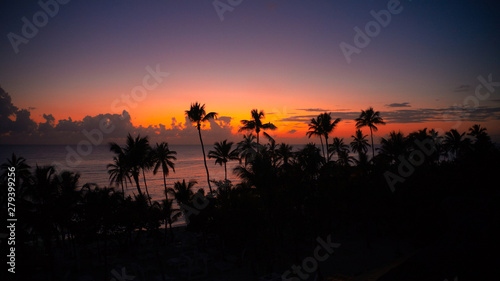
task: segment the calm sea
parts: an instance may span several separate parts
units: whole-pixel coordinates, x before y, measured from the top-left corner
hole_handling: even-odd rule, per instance
[[[54,145],[2,145],[0,148],[0,163],[6,163],[6,158],[10,158],[13,153],[26,159],[28,164],[32,167],[48,165],[55,165],[59,170],[73,166],[67,163],[75,163],[73,155],[70,151],[76,151],[76,146]],[[199,181],[194,189],[204,188],[207,193],[209,191],[206,179],[206,174],[203,162],[203,157],[200,145],[170,145],[169,149],[177,152],[175,164],[175,174],[172,170],[167,178],[167,187],[172,187],[174,182],[193,179]],[[70,170],[78,172],[80,175],[79,185],[81,186],[87,183],[96,183],[100,186],[110,186],[109,177],[106,166],[113,162],[113,153],[109,151],[109,145],[103,145],[101,146],[93,146],[90,154],[86,156],[81,156],[81,162]],[[160,169],[155,176],[152,172],[146,173],[146,179],[150,195],[153,200],[157,200],[164,199],[164,194],[163,177]],[[213,164],[215,160],[207,158],[207,163],[211,179],[220,180],[224,180],[224,170],[223,166]],[[228,179],[234,182],[238,182],[237,177],[232,173],[232,169],[238,165],[237,161],[228,162]],[[128,184],[127,194],[138,193],[134,185]],[[205,152],[212,150],[214,146],[205,146]],[[145,192],[143,180],[141,176],[140,182],[143,192]],[[120,186],[117,190],[121,190]]]

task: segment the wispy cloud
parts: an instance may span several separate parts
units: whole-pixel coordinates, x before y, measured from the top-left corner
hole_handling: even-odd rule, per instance
[[[500,120],[500,107],[479,107],[469,111],[465,109],[456,107],[448,107],[446,108],[439,108],[433,109],[427,108],[411,110],[399,110],[383,112],[382,116],[386,119],[387,123],[419,123],[433,121],[455,121],[459,118],[465,121],[471,121],[480,122],[492,119],[495,120]]]
[[[401,103],[394,103],[384,105],[387,107],[397,108],[395,107],[411,107],[410,103],[408,102],[405,102]]]
[[[290,134],[293,134],[298,131],[294,129],[291,130],[287,132]]]
[[[295,109],[297,110],[311,112],[327,112],[332,110],[320,108],[303,108],[301,109]]]
[[[284,118],[283,118],[278,121],[285,122],[303,122],[307,123],[313,118],[318,117],[315,115],[298,115],[296,116],[291,116]]]
[[[465,84],[459,86],[454,89],[454,92],[466,92],[470,90],[471,89],[471,85]]]
[[[467,109],[454,107],[448,107],[444,108],[430,108],[408,109],[401,109],[386,111],[381,111],[381,115],[387,123],[421,123],[433,121],[455,121],[459,118],[465,121],[471,121],[480,122],[488,120],[500,120],[500,107],[479,107],[469,111]],[[332,117],[337,118],[341,118],[343,123],[347,123],[359,117],[360,112],[356,111],[350,111],[348,112],[336,112],[332,113]],[[318,117],[315,115],[296,115],[281,119],[282,122],[300,122],[308,124],[312,118]]]

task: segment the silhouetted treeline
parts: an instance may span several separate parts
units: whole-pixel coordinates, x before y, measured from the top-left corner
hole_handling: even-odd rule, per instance
[[[115,244],[124,251],[150,237],[156,237],[155,243],[162,245],[170,243],[175,236],[171,225],[183,214],[187,222],[187,230],[200,233],[207,244],[209,236],[216,236],[223,240],[226,248],[245,252],[245,258],[256,263],[266,263],[270,272],[279,266],[279,261],[287,257],[298,263],[315,242],[316,237],[333,233],[340,236],[361,235],[365,238],[367,248],[371,247],[371,236],[378,235],[408,241],[418,246],[425,246],[447,231],[447,211],[442,204],[445,199],[456,196],[476,196],[494,194],[498,191],[497,175],[500,165],[500,154],[483,127],[475,125],[466,133],[452,129],[441,136],[436,131],[424,129],[406,135],[394,131],[381,140],[381,147],[370,160],[367,154],[370,143],[360,129],[354,133],[350,143],[341,138],[327,138],[333,130],[323,130],[320,123],[327,119],[330,124],[337,124],[325,113],[312,122],[310,137],[316,135],[324,139],[326,149],[312,143],[296,148],[284,143],[278,144],[270,137],[268,144],[261,144],[251,132],[233,148],[233,143],[226,140],[216,143],[215,150],[207,154],[218,164],[223,165],[232,160],[241,161],[233,171],[242,182],[235,184],[226,179],[210,180],[217,187],[211,194],[197,189],[195,181],[167,183],[169,172],[175,172],[175,151],[170,151],[166,142],[151,147],[147,137],[128,137],[124,148],[113,142],[109,147],[116,155],[109,166],[110,183],[118,188],[100,187],[94,184],[78,185],[79,174],[66,171],[57,171],[51,166],[30,168],[24,158],[14,155],[1,166],[1,195],[2,217],[6,221],[7,207],[7,167],[16,167],[16,213],[18,218],[17,235],[20,268],[43,268],[53,280],[61,277],[60,265],[55,264],[54,249],[63,249],[64,256],[74,261],[69,268],[74,271],[84,271],[79,264],[85,253],[101,263],[108,273],[109,244]],[[153,203],[149,195],[145,171],[152,169],[156,173],[161,167],[163,174],[165,199]],[[258,123],[263,114],[252,110],[253,122],[246,121],[244,130],[256,130],[260,127],[272,129],[274,125]],[[138,194],[130,195],[122,193],[128,184],[135,185]],[[97,245],[97,252],[84,250],[91,245]],[[179,208],[173,208],[173,199],[178,203]],[[373,117],[376,112],[367,112]],[[163,223],[165,231],[159,229]]]

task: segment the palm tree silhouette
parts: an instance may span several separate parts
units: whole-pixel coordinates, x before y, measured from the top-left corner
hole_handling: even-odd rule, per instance
[[[323,157],[321,157],[319,148],[312,143],[309,143],[296,153],[296,159],[297,165],[304,173],[307,177],[314,178],[318,175],[321,165],[323,162]]]
[[[451,129],[451,130],[445,133],[445,137],[443,143],[448,152],[453,153],[451,154],[455,156],[453,157],[458,157],[462,156],[469,147],[470,143],[470,139],[464,138],[465,134],[465,132],[461,134],[455,129]]]
[[[124,157],[127,163],[127,167],[130,169],[129,172],[132,176],[136,184],[139,195],[142,195],[139,182],[139,175],[142,169],[143,172],[144,180],[145,182],[145,176],[144,171],[149,165],[148,161],[149,153],[151,149],[149,145],[149,141],[147,136],[142,139],[139,134],[136,138],[132,137],[130,133],[129,133],[126,140],[126,146],[123,148],[114,142],[110,143],[110,151],[114,152],[118,157]],[[149,193],[146,185],[146,192],[149,199]]]
[[[312,118],[309,124],[309,131],[305,134],[309,137],[307,138],[311,138],[311,136],[318,136],[320,139],[322,152],[326,162],[326,157],[325,150],[323,145],[322,136],[324,135],[323,128],[322,128],[320,115],[316,118]]]
[[[486,134],[486,128],[482,127],[478,124],[474,124],[470,129],[469,127],[469,133],[467,134],[473,136],[477,138],[479,136]]]
[[[281,160],[281,166],[284,167],[285,167],[290,165],[292,160],[293,160],[294,153],[292,152],[293,148],[293,147],[287,144],[283,143],[281,143],[276,151],[278,159]]]
[[[348,167],[351,163],[355,163],[356,162],[355,158],[349,155],[349,151],[347,150],[340,150],[336,153],[338,153],[338,158],[337,162],[339,165]]]
[[[438,162],[439,164],[441,156],[444,156],[446,153],[442,143],[443,137],[439,135],[439,134],[435,129],[431,129],[430,131],[429,129],[429,138],[432,142],[433,143],[435,148],[436,148],[436,152],[434,156],[430,158],[432,159],[432,161]]]
[[[56,199],[58,196],[58,188],[55,180],[57,176],[56,175],[55,166],[36,166],[33,177],[33,187],[30,196],[34,209],[32,221],[30,223],[32,233],[36,234],[40,237],[45,249],[48,254],[51,273],[54,278],[54,258],[52,246],[53,241],[53,237],[57,232],[57,227],[55,219],[57,210]]]
[[[240,154],[240,158],[245,159],[245,166],[254,159],[258,149],[258,146],[256,142],[253,141],[257,138],[252,134],[248,134],[243,136],[243,140],[241,141],[237,144],[237,148]]]
[[[380,117],[380,112],[376,111],[376,113],[371,106],[366,111],[362,110],[360,115],[361,116],[355,119],[356,123],[356,128],[359,129],[366,126],[370,128],[371,139],[372,153],[372,159],[375,155],[375,152],[373,140],[373,132],[374,132],[378,131],[378,127],[375,125],[385,125],[386,123],[384,122],[382,117]]]
[[[330,155],[328,151],[328,135],[334,130],[336,126],[341,120],[341,118],[336,118],[336,119],[332,121],[331,113],[325,113],[327,112],[320,114],[320,116],[318,116],[322,129],[323,135],[324,133],[325,142],[327,157],[327,161],[329,161],[331,156]]]
[[[478,124],[476,124],[469,128],[469,132],[467,135],[473,136],[475,139],[475,144],[479,146],[489,146],[491,141],[491,140],[487,133],[487,129]]]
[[[16,193],[16,197],[20,199],[24,196],[24,194],[28,190],[24,188],[26,180],[28,180],[31,174],[30,169],[32,168],[26,163],[26,159],[22,157],[17,157],[16,154],[12,153],[11,158],[7,158],[5,163],[0,166],[0,170],[3,170],[3,173],[1,175],[2,181],[7,182],[9,172],[9,168],[13,167],[15,168],[14,177],[15,175]]]
[[[344,139],[342,138],[334,137],[333,140],[332,144],[329,145],[328,150],[332,155],[335,153],[340,157],[340,154],[344,151],[349,151],[349,147],[348,145],[344,143]]]
[[[215,164],[220,164],[220,165],[224,164],[225,176],[225,180],[227,180],[227,167],[226,165],[229,160],[240,160],[239,156],[239,152],[237,149],[231,150],[233,143],[234,142],[227,142],[227,140],[225,140],[221,142],[217,142],[213,145],[215,150],[209,151],[208,155],[209,159],[215,159]]]
[[[408,144],[407,138],[400,131],[396,132],[397,131],[392,131],[387,139],[382,137],[381,141],[381,145],[380,152],[389,157],[393,162],[397,162],[400,155],[406,155],[409,149]]]
[[[130,170],[127,162],[123,153],[113,157],[113,163],[107,165],[108,172],[109,174],[110,184],[115,183],[121,186],[123,197],[125,197],[124,188],[124,181],[127,186],[127,179],[131,184],[131,180],[129,172]]]
[[[176,200],[180,206],[184,205],[188,205],[191,201],[191,199],[194,194],[192,189],[197,182],[196,180],[190,180],[187,185],[185,181],[184,178],[182,182],[178,181],[174,183],[174,187],[168,189],[168,192],[173,195]]]
[[[3,163],[0,167],[0,169],[4,170],[5,177],[9,171],[7,170],[11,167],[15,167],[15,173],[16,177],[20,176],[24,174],[29,174],[29,170],[31,167],[27,164],[26,163],[26,159],[22,157],[17,157],[15,153],[12,153],[11,158],[7,158],[5,163]]]
[[[166,242],[167,232],[167,224],[169,225],[171,234],[171,239],[173,239],[173,229],[172,224],[178,220],[178,219],[181,215],[180,209],[174,208],[173,207],[173,201],[172,199],[168,199],[167,193],[165,193],[165,195],[167,199],[163,199],[161,203],[160,207],[165,224],[165,240]]]
[[[158,144],[157,142],[156,146],[153,150],[152,154],[153,170],[153,174],[156,175],[160,167],[162,168],[163,179],[164,183],[164,190],[166,196],[167,194],[166,178],[169,174],[169,166],[175,173],[175,165],[174,161],[178,159],[174,156],[178,152],[169,150],[168,143],[164,142]]]
[[[363,135],[362,131],[359,128],[355,133],[355,135],[352,135],[353,140],[350,144],[351,148],[352,148],[353,152],[357,152],[361,160],[361,154],[365,154],[370,146],[367,139],[366,140],[367,135]]]
[[[260,113],[257,109],[253,109],[252,108],[251,113],[252,120],[241,120],[241,124],[243,125],[239,130],[239,132],[246,131],[255,131],[257,138],[257,144],[259,144],[259,134],[261,130],[275,130],[278,128],[273,124],[269,122],[264,124],[263,125],[262,121],[265,117],[264,111],[260,111]],[[272,137],[265,132],[263,132],[263,133],[267,138],[272,139]]]
[[[209,171],[207,166],[205,152],[202,138],[201,133],[201,123],[207,121],[211,119],[217,119],[217,112],[211,112],[207,114],[205,110],[205,104],[201,105],[197,102],[193,103],[195,104],[191,104],[190,110],[186,110],[185,113],[191,122],[195,123],[198,130],[200,142],[202,147],[202,150],[207,177],[207,181],[211,195],[213,193],[210,183]]]
[[[478,124],[476,124],[469,128],[469,133],[467,134],[474,137],[474,139],[473,148],[477,157],[485,156],[489,154],[490,151],[491,153],[491,148],[494,147],[490,137],[487,133],[485,128]]]

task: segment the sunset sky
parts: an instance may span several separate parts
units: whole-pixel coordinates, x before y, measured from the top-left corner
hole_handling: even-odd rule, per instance
[[[377,140],[393,130],[408,132],[426,127],[466,131],[474,122],[484,125],[495,141],[500,141],[500,6],[494,1],[306,1],[302,0],[138,1],[124,0],[102,1],[42,1],[52,15],[47,15],[37,1],[7,1],[0,3],[0,85],[10,96],[17,111],[11,114],[2,100],[1,119],[12,124],[3,126],[0,132],[0,143],[75,143],[81,130],[96,128],[96,120],[103,117],[123,123],[109,138],[119,138],[129,131],[156,135],[171,143],[198,143],[191,124],[186,124],[184,112],[195,101],[206,104],[206,110],[218,112],[221,120],[206,126],[208,141],[241,138],[236,135],[241,119],[250,119],[250,109],[257,108],[266,112],[266,119],[279,127],[273,134],[278,142],[306,143],[307,122],[325,110],[343,119],[333,135],[350,139],[355,130],[354,121],[362,109],[373,106],[389,124],[379,129]],[[355,27],[371,35],[370,41],[346,58],[340,46],[343,42],[356,48],[355,36],[359,40]],[[465,106],[469,107],[461,122],[448,110],[454,106]],[[373,14],[391,15],[383,25],[376,23]],[[149,88],[140,99],[135,91],[139,86]],[[40,26],[34,35],[24,18],[31,24],[38,22]],[[148,76],[151,71],[161,72],[157,79]],[[482,98],[474,96],[478,88]],[[482,85],[484,81],[494,81],[489,85]]]

